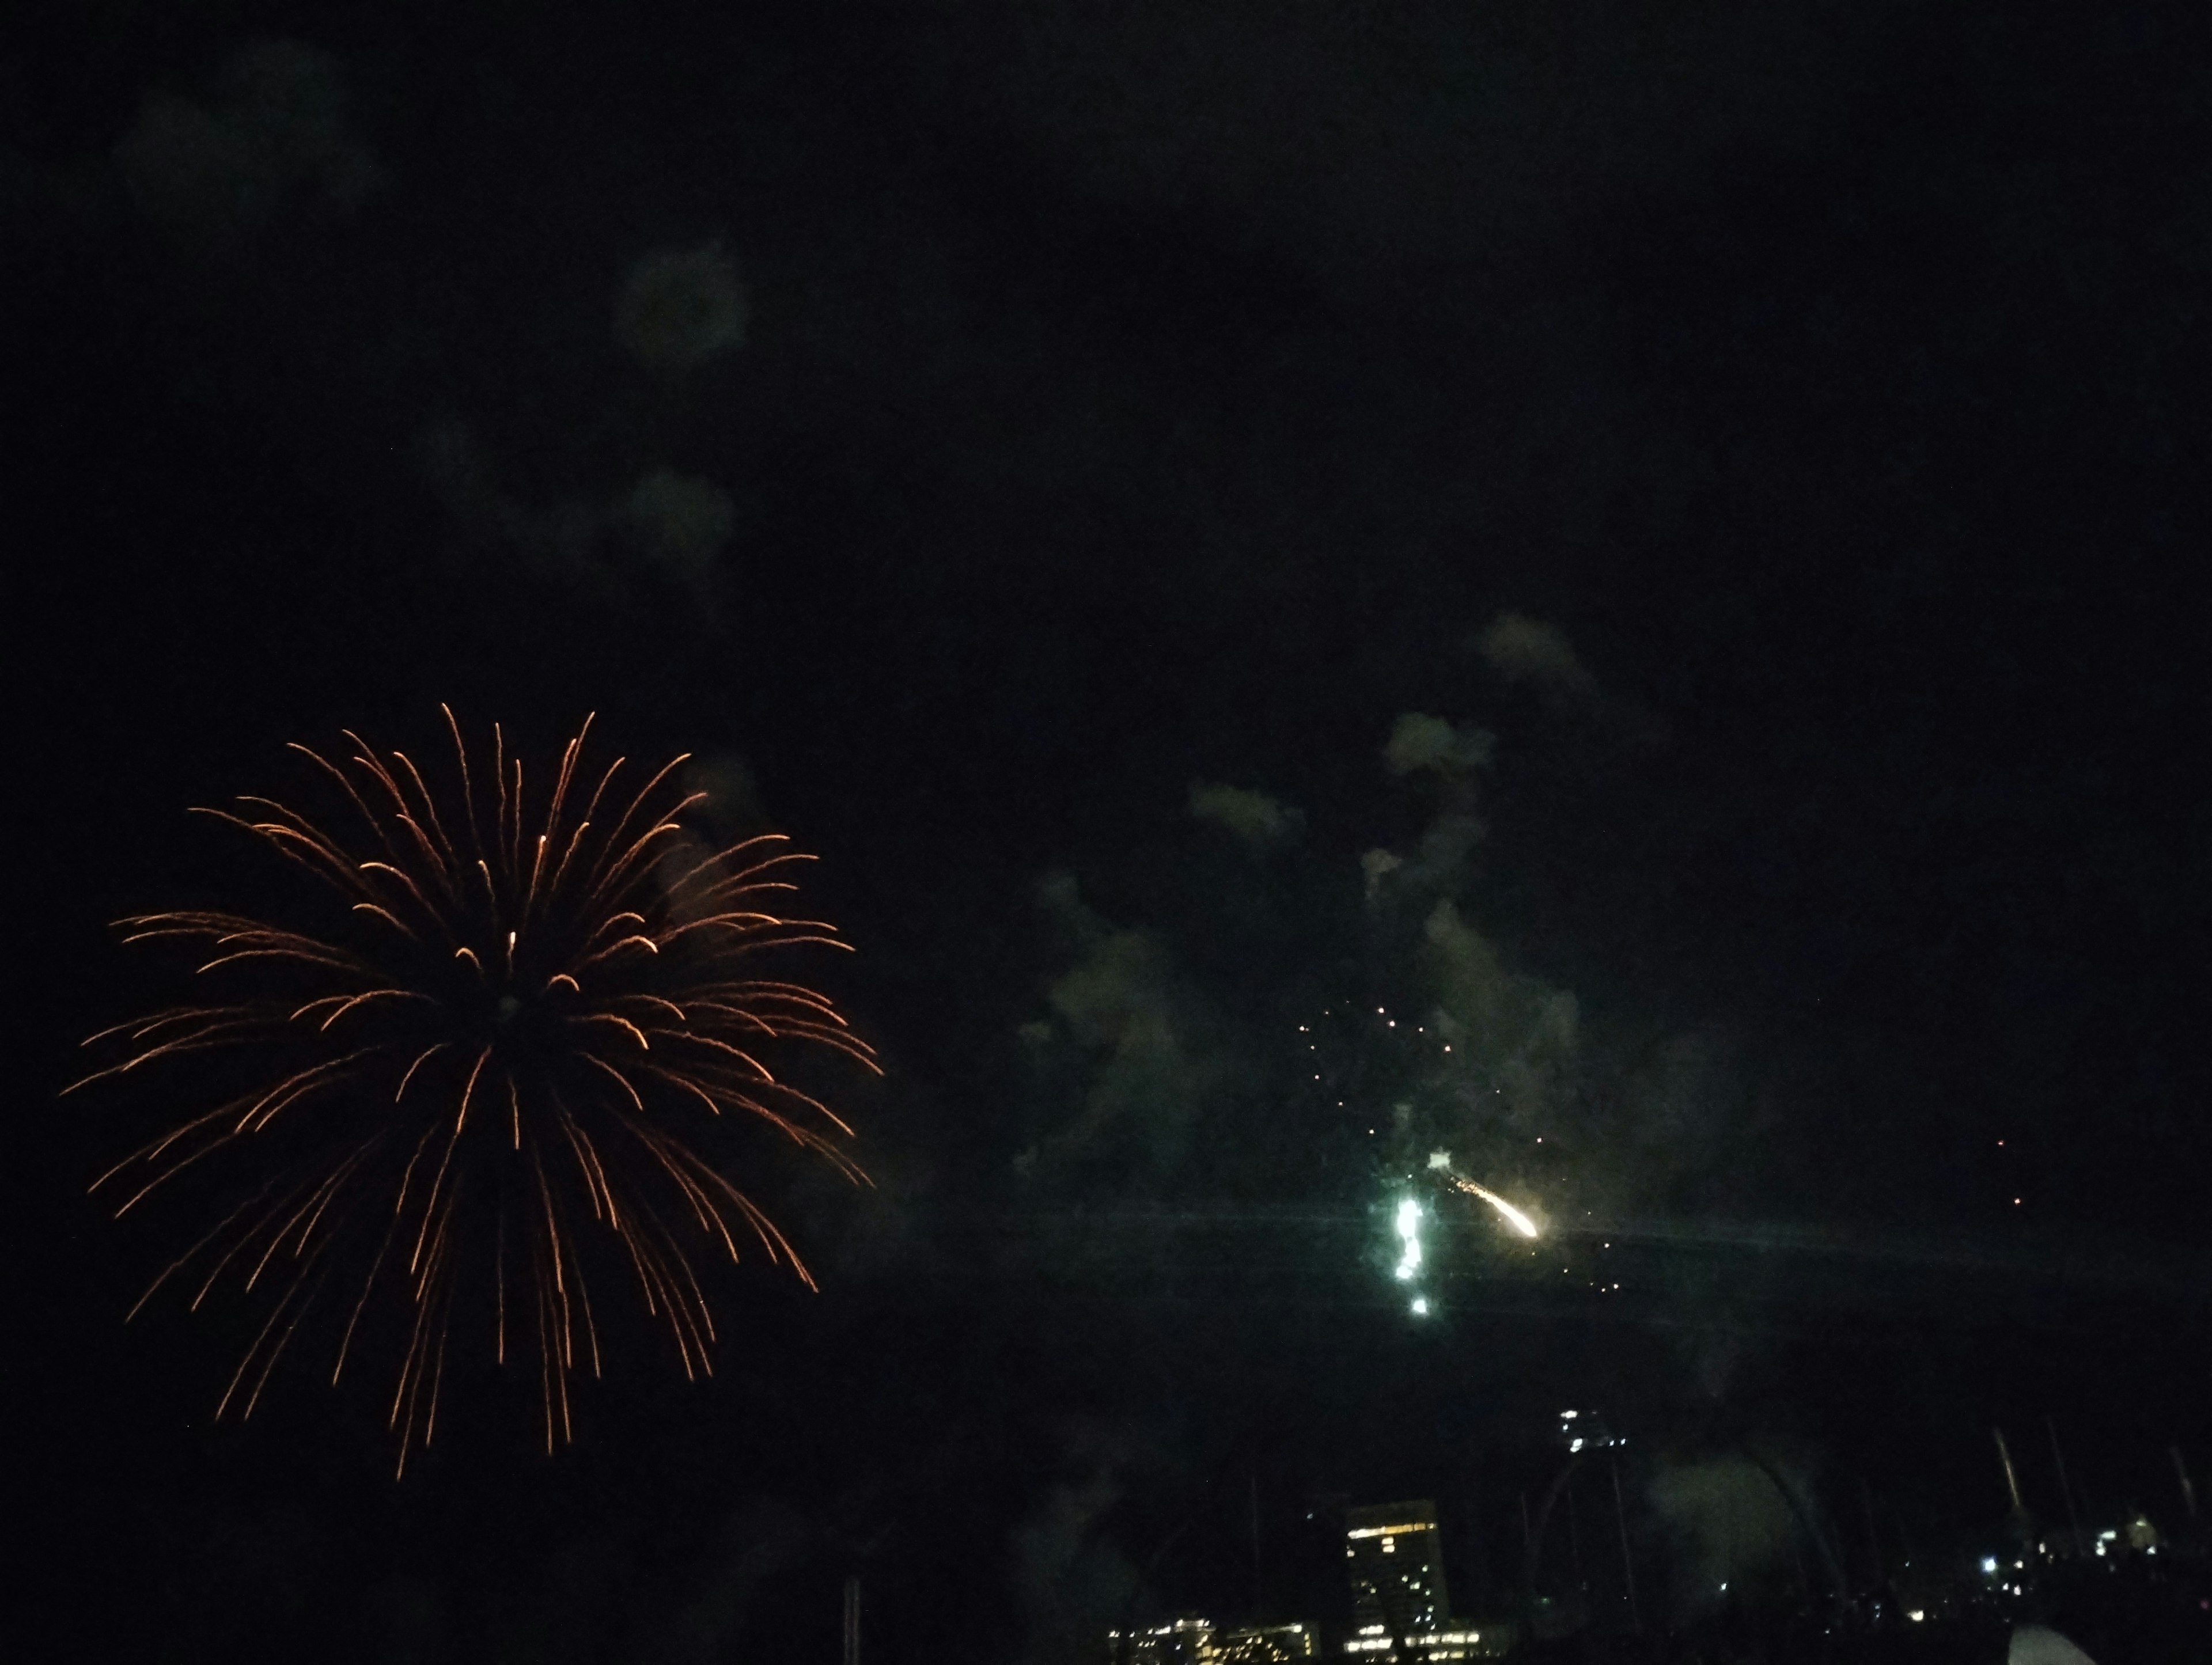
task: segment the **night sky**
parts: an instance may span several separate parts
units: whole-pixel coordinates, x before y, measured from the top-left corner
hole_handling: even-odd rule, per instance
[[[2052,1417],[2092,1506],[2176,1514],[2168,1443],[2212,1486],[2208,695],[2201,582],[2212,440],[2212,28],[2194,8],[1765,4],[1067,5],[174,8],[98,0],[0,28],[0,361],[14,724],[5,1379],[38,1592],[9,1613],[46,1658],[830,1659],[842,1577],[862,1577],[872,1659],[1057,1660],[1130,1613],[1331,1618],[1333,1508],[1436,1496],[1462,1606],[1506,1589],[1558,1408],[1596,1405],[1651,1452],[1634,1486],[1654,1571],[1696,1537],[1667,1474],[1751,1440],[1927,1542],[1999,1520],[1990,1425],[2033,1450]],[[381,1400],[292,1360],[250,1424],[210,1422],[257,1308],[127,1310],[197,1217],[116,1226],[85,1187],[181,1101],[126,1091],[63,1098],[83,1036],[174,997],[161,963],[118,947],[109,921],[168,906],[283,907],[275,866],[187,807],[302,786],[288,741],[438,749],[441,703],[549,760],[589,713],[605,757],[690,754],[716,829],[781,829],[819,857],[805,896],[860,951],[811,964],[884,1054],[884,1079],[832,1079],[874,1190],[780,1162],[759,1182],[822,1282],[811,1296],[752,1257],[717,1282],[718,1375],[690,1387],[647,1328],[583,1400],[574,1447],[533,1453],[525,1393],[469,1376],[430,1454],[395,1484]],[[1557,1228],[1534,1258],[1470,1215],[1437,1249],[1436,1314],[1416,1322],[1389,1276],[1390,1206],[1431,1145]]]

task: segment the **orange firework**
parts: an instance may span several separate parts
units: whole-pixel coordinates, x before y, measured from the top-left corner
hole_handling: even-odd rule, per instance
[[[514,1328],[536,1343],[547,1446],[571,1436],[569,1377],[601,1357],[584,1249],[604,1243],[669,1332],[687,1376],[709,1370],[716,1330],[691,1251],[738,1255],[747,1237],[812,1287],[799,1256],[765,1212],[698,1148],[705,1135],[760,1127],[864,1179],[838,1141],[851,1131],[827,1106],[770,1070],[771,1048],[795,1042],[835,1049],[874,1071],[873,1056],[823,994],[801,984],[749,975],[763,951],[809,943],[839,947],[832,926],[768,911],[801,856],[770,834],[716,852],[690,840],[678,821],[705,794],[677,795],[672,760],[613,813],[618,758],[586,796],[578,766],[589,722],[567,746],[550,788],[534,800],[495,726],[488,793],[449,709],[458,778],[443,804],[405,753],[380,754],[347,732],[353,754],[337,762],[302,745],[356,830],[349,838],[274,800],[242,797],[240,812],[202,811],[252,834],[316,879],[329,915],[301,930],[222,912],[176,911],[122,920],[125,942],[182,939],[204,945],[199,974],[230,992],[138,1018],[91,1038],[128,1053],[68,1091],[199,1054],[239,1073],[215,1094],[223,1101],[177,1125],[95,1181],[126,1212],[188,1168],[246,1166],[260,1187],[161,1273],[136,1307],[191,1266],[194,1310],[226,1276],[282,1288],[217,1407],[248,1416],[319,1292],[335,1274],[343,1292],[331,1378],[337,1382],[380,1291],[397,1302],[407,1336],[390,1409],[403,1471],[410,1445],[431,1440],[458,1294],[472,1290],[503,1364]]]

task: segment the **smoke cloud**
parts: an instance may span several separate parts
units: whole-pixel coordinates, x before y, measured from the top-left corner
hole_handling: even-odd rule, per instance
[[[1509,611],[1499,614],[1477,639],[1477,649],[1494,672],[1509,683],[1531,684],[1554,703],[1594,705],[1599,697],[1596,682],[1559,629],[1520,612]]]
[[[1474,1090],[1459,1097],[1486,1119],[1499,1115],[1517,1130],[1559,1129],[1564,1103],[1571,1092],[1577,1052],[1580,1008],[1574,994],[1508,968],[1498,947],[1462,917],[1456,904],[1448,898],[1437,901],[1423,925],[1423,944],[1435,1000],[1433,1021],[1457,1061],[1454,1071]]]
[[[1074,1102],[1050,1107],[1042,1136],[1018,1158],[1017,1168],[1026,1175],[1118,1156],[1139,1172],[1170,1170],[1182,1157],[1204,1103],[1219,1084],[1223,1070],[1191,1034],[1193,1003],[1163,943],[1146,931],[1112,927],[1083,902],[1073,878],[1057,874],[1039,885],[1039,901],[1049,917],[1079,945],[1079,958],[1048,987],[1049,1019],[1024,1025],[1023,1036],[1048,1076],[1069,1090]]]
[[[147,96],[133,125],[113,149],[113,162],[132,200],[147,217],[179,243],[204,251],[236,246],[293,204],[342,214],[355,209],[384,178],[372,152],[351,127],[340,67],[332,55],[296,40],[265,39],[248,43],[228,58],[204,100],[161,91]]]
[[[1455,888],[1462,878],[1467,860],[1486,830],[1474,807],[1474,773],[1492,763],[1496,737],[1479,727],[1458,727],[1442,717],[1412,712],[1396,718],[1383,749],[1384,765],[1394,776],[1431,776],[1442,788],[1439,806],[1410,856],[1385,849],[1370,849],[1360,858],[1366,896],[1371,904],[1398,897],[1428,896]]]
[[[1133,1456],[1128,1437],[1078,1422],[1062,1431],[1071,1453],[1090,1468],[1084,1479],[1054,1485],[1012,1534],[1012,1584],[1026,1626],[1025,1659],[1060,1662],[1096,1656],[1107,1632],[1128,1622],[1141,1583],[1137,1569],[1099,1530],[1100,1522],[1122,1495],[1120,1474]]]
[[[729,541],[735,526],[735,507],[729,495],[713,482],[659,467],[647,473],[629,493],[620,511],[621,523],[641,553],[687,587],[700,588],[712,578],[718,556]]]
[[[712,619],[724,588],[721,555],[735,532],[738,508],[729,493],[715,483],[661,465],[650,469],[628,491],[608,499],[576,496],[539,507],[504,489],[472,428],[457,417],[446,416],[425,426],[417,449],[430,487],[464,535],[511,550],[550,578],[568,583],[619,586],[665,583]]]
[[[655,251],[641,258],[628,272],[617,298],[613,326],[616,342],[641,364],[659,374],[681,374],[744,344],[750,317],[750,300],[732,259],[718,243],[696,248]]]
[[[1407,713],[1397,717],[1384,749],[1385,762],[1392,773],[1401,776],[1426,771],[1446,780],[1460,780],[1492,761],[1496,738],[1486,731],[1475,727],[1458,728],[1443,718],[1420,713]]]
[[[778,1500],[764,1498],[738,1510],[725,1522],[707,1571],[689,1599],[675,1604],[643,1627],[635,1656],[667,1665],[701,1665],[730,1657],[761,1587],[802,1558],[817,1535],[816,1525]]]
[[[1774,1480],[1757,1464],[1742,1456],[1730,1455],[1667,1467],[1652,1480],[1650,1491],[1651,1504],[1669,1528],[1686,1576],[1675,1588],[1676,1607],[1686,1614],[1724,1600],[1723,1585],[1733,1594],[1778,1576],[1791,1564],[1792,1511]]]
[[[1193,817],[1225,830],[1255,850],[1263,850],[1296,840],[1304,827],[1304,813],[1263,792],[1218,783],[1194,782],[1189,788],[1188,806]]]

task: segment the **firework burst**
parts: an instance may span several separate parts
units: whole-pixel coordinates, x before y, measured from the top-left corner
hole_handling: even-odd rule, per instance
[[[201,949],[198,980],[225,993],[133,1019],[88,1041],[124,1054],[68,1091],[193,1059],[219,1101],[172,1127],[94,1182],[124,1216],[192,1170],[243,1198],[160,1274],[131,1312],[174,1281],[196,1309],[227,1279],[276,1293],[216,1412],[250,1416],[283,1355],[327,1290],[335,1383],[380,1319],[405,1337],[389,1409],[400,1461],[432,1438],[456,1314],[487,1320],[495,1357],[535,1356],[547,1449],[572,1437],[571,1379],[603,1362],[593,1293],[612,1270],[668,1332],[687,1376],[709,1371],[717,1332],[697,1265],[754,1246],[813,1286],[786,1235],[706,1151],[752,1128],[865,1179],[842,1147],[851,1131],[829,1108],[770,1067],[791,1047],[827,1048],[874,1071],[873,1055],[823,993],[757,974],[769,951],[837,942],[832,926],[774,911],[803,856],[772,834],[717,851],[696,842],[680,821],[704,796],[672,788],[679,756],[631,792],[616,789],[620,758],[587,791],[580,768],[588,720],[534,795],[496,727],[484,779],[448,709],[456,769],[441,797],[405,753],[380,754],[348,731],[350,756],[295,746],[327,787],[337,818],[316,818],[265,798],[205,812],[251,834],[313,878],[323,915],[299,928],[221,911],[161,912],[119,921],[126,943],[180,941]]]

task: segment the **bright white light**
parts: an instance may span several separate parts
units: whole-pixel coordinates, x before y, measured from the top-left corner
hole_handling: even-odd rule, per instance
[[[1403,1199],[1399,1204],[1395,1218],[1395,1230],[1403,1245],[1401,1258],[1395,1270],[1395,1277],[1401,1281],[1412,1279],[1421,1263],[1422,1255],[1419,1237],[1420,1212],[1419,1204],[1412,1199]]]
[[[1416,1316],[1426,1316],[1430,1311],[1430,1304],[1425,1297],[1416,1297],[1411,1303],[1411,1313]]]
[[[1985,1555],[1981,1561],[1981,1571],[1986,1575],[1994,1575],[1998,1570],[1998,1562],[1996,1557]]]
[[[1909,1620],[1915,1622],[1923,1622],[1925,1618],[1924,1611],[1918,1609],[1908,1610],[1906,1616]]]
[[[1431,1171],[1449,1171],[1452,1159],[1449,1151],[1438,1150],[1431,1152],[1428,1158],[1427,1166]]]

